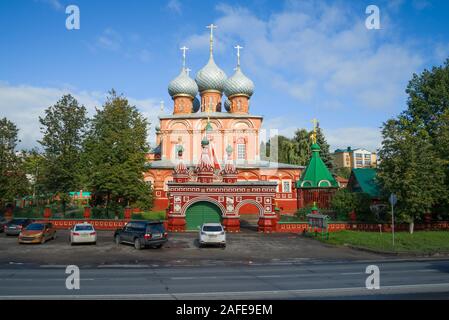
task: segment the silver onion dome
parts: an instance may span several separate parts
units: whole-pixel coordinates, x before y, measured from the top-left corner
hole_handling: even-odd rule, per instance
[[[195,113],[199,111],[201,106],[200,100],[196,97],[195,97],[193,101],[193,106],[192,113]]]
[[[227,112],[230,112],[231,110],[231,102],[227,99],[225,99],[224,103],[224,107]]]
[[[239,66],[236,71],[230,78],[226,80],[224,87],[224,91],[227,97],[230,97],[234,95],[241,94],[251,97],[254,91],[254,85],[253,81],[243,74]]]
[[[213,57],[211,56],[208,62],[197,74],[195,80],[198,86],[200,92],[207,90],[214,90],[218,91],[223,92],[224,84],[227,78],[225,72],[218,67],[215,63]]]
[[[170,82],[168,87],[168,91],[171,97],[179,95],[188,95],[194,98],[198,93],[198,87],[196,83],[193,79],[189,77],[185,68],[183,68],[180,74],[174,79]]]

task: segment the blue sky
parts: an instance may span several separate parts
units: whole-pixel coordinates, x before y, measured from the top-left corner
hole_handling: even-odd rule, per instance
[[[167,92],[167,84],[179,73],[181,66],[180,46],[187,45],[187,64],[192,70],[192,77],[208,60],[208,30],[204,27],[212,22],[219,26],[216,30],[215,61],[230,76],[236,63],[235,44],[242,45],[242,70],[255,82],[256,90],[251,100],[250,113],[265,116],[264,127],[276,129],[290,137],[296,128],[311,128],[311,118],[318,118],[332,148],[351,146],[375,150],[380,144],[380,127],[383,121],[401,112],[406,106],[405,87],[412,74],[442,63],[449,55],[449,2],[424,0],[360,1],[278,1],[271,0],[225,1],[173,0],[169,1],[97,0],[80,1],[50,0],[0,0],[0,114],[16,122],[20,129],[21,147],[33,147],[40,136],[38,118],[49,105],[54,104],[63,93],[71,92],[93,113],[94,108],[101,105],[108,90],[113,88],[128,97],[153,123],[149,139],[154,139],[154,129],[160,109],[160,101],[165,100],[165,112],[172,112],[172,102]],[[65,7],[75,3],[80,9],[81,29],[68,31],[65,27]],[[372,3],[380,8],[381,30],[368,30],[365,26],[365,8]]]

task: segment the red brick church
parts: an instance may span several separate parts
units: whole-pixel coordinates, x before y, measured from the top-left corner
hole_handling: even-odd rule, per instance
[[[235,181],[232,188],[247,192],[257,193],[258,188],[274,187],[273,201],[270,205],[278,208],[285,213],[294,213],[297,207],[297,194],[294,183],[299,179],[304,167],[264,160],[261,150],[260,132],[263,117],[252,113],[251,97],[254,92],[254,83],[243,73],[240,63],[240,46],[236,46],[237,52],[237,64],[234,74],[229,77],[215,62],[213,54],[213,31],[215,26],[211,24],[209,59],[206,65],[197,72],[195,79],[191,78],[185,64],[185,53],[187,48],[183,47],[183,64],[180,74],[169,83],[168,91],[173,100],[173,113],[158,116],[160,122],[156,129],[156,146],[148,156],[148,170],[145,174],[145,180],[152,183],[155,193],[155,210],[165,210],[169,207],[173,210],[170,196],[177,193],[175,169],[178,163],[178,150],[182,149],[184,166],[188,170],[183,173],[190,178],[190,184],[199,179],[204,182],[204,179],[196,176],[197,166],[204,150],[202,142],[207,130],[208,142],[207,153],[213,167],[205,180],[225,184],[223,173],[230,160],[235,166]],[[236,216],[246,214],[259,215],[261,210],[265,210],[265,196],[259,196],[253,201],[238,202],[240,195],[235,195],[233,212]],[[182,212],[190,213],[188,206],[201,206],[198,202],[184,202],[183,196],[180,203],[178,197],[175,206],[182,206]],[[231,212],[226,210],[227,203],[218,199],[216,204],[220,208],[223,218],[231,219]],[[229,155],[226,151],[230,149],[234,151]],[[227,199],[223,194],[220,199]],[[198,192],[198,188],[191,192]]]

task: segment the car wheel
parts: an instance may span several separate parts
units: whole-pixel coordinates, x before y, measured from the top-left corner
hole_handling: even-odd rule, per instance
[[[135,249],[139,250],[143,248],[142,247],[141,242],[139,238],[136,238],[134,241],[134,245]]]
[[[115,241],[116,245],[120,245],[121,241],[120,236],[118,235],[115,236]]]
[[[45,244],[46,241],[44,236],[43,236],[40,242],[41,244]]]

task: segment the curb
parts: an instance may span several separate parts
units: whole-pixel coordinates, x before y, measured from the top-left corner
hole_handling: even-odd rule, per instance
[[[439,257],[444,258],[449,257],[449,252],[426,253],[408,252],[398,252],[386,251],[371,249],[368,248],[349,245],[342,245],[345,247],[360,251],[384,255],[394,256],[416,258],[437,258]]]

